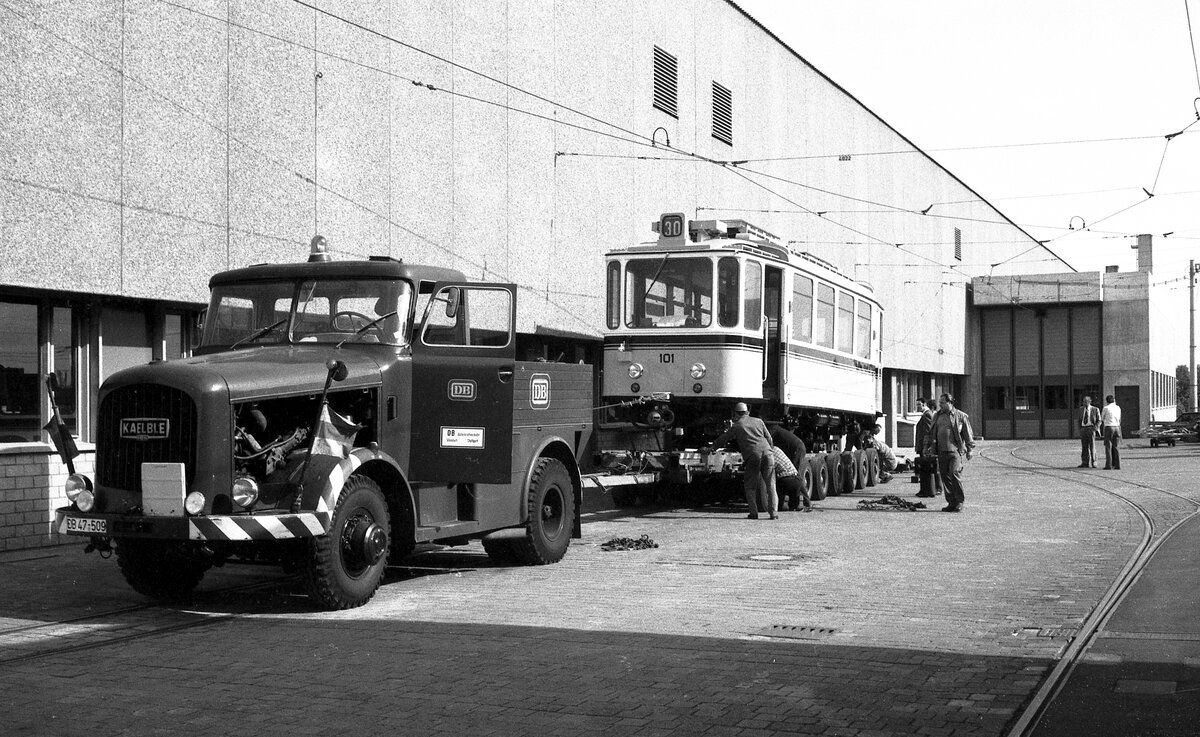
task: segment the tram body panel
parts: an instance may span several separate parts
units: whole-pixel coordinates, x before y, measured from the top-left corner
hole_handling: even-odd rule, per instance
[[[626,339],[626,351],[612,345],[605,347],[603,392],[606,397],[632,397],[654,393],[669,392],[675,401],[685,401],[691,397],[712,397],[750,399],[762,399],[762,341],[731,336],[710,335],[711,343],[678,343],[670,336],[639,336],[639,347],[630,347],[631,339]],[[643,373],[632,379],[628,369],[635,364],[641,367]],[[703,374],[693,378],[692,369],[698,364],[703,365]]]

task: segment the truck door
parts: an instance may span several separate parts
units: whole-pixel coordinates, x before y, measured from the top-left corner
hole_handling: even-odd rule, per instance
[[[453,483],[507,483],[511,481],[513,382],[515,358],[515,284],[489,284],[446,282],[437,284],[413,339],[413,362],[410,473],[411,480]]]

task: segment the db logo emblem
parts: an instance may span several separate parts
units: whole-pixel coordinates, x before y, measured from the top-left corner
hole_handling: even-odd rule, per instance
[[[538,373],[531,376],[530,385],[530,404],[532,409],[546,409],[550,403],[551,386],[550,375]]]
[[[473,380],[451,380],[448,384],[448,398],[453,401],[475,401],[477,394],[477,383]]]

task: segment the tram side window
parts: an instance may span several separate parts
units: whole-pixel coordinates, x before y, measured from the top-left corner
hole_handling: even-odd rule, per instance
[[[793,293],[793,339],[798,341],[811,343],[813,335],[813,279],[797,275],[794,280]]]
[[[711,324],[713,306],[712,283],[712,261],[708,258],[672,258],[668,257],[630,261],[626,268],[626,326],[632,328],[687,328],[706,327]]]
[[[839,296],[838,306],[837,345],[838,350],[847,353],[853,353],[854,323],[854,296],[842,292]]]
[[[736,327],[738,323],[740,302],[739,277],[739,269],[738,260],[733,257],[723,257],[718,262],[718,325],[722,327]]]
[[[609,329],[615,329],[619,327],[620,313],[620,288],[621,284],[620,275],[621,263],[613,261],[609,263],[607,267],[607,325]]]
[[[865,359],[871,359],[871,337],[872,315],[872,306],[865,301],[859,299],[855,339],[856,355]]]
[[[834,345],[834,325],[835,291],[831,286],[820,284],[817,291],[817,307],[814,331],[817,343],[820,346],[832,349]]]
[[[758,262],[747,261],[745,271],[745,294],[744,299],[745,329],[755,331],[760,330],[763,311],[762,294],[762,277],[761,266]]]

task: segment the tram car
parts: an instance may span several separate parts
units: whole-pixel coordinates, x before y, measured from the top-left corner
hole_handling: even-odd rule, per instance
[[[606,322],[602,387],[605,409],[597,430],[603,446],[641,458],[678,485],[713,477],[731,478],[740,472],[740,454],[722,452],[704,453],[701,449],[729,425],[731,405],[740,400],[768,424],[781,423],[803,438],[816,459],[826,464],[825,472],[812,465],[814,497],[844,490],[852,473],[859,485],[874,479],[861,452],[844,463],[825,462],[858,444],[858,434],[874,427],[881,402],[881,335],[883,311],[870,286],[847,277],[831,264],[808,253],[790,249],[771,234],[743,220],[687,220],[682,213],[666,213],[651,227],[658,235],[656,240],[606,253]]]

